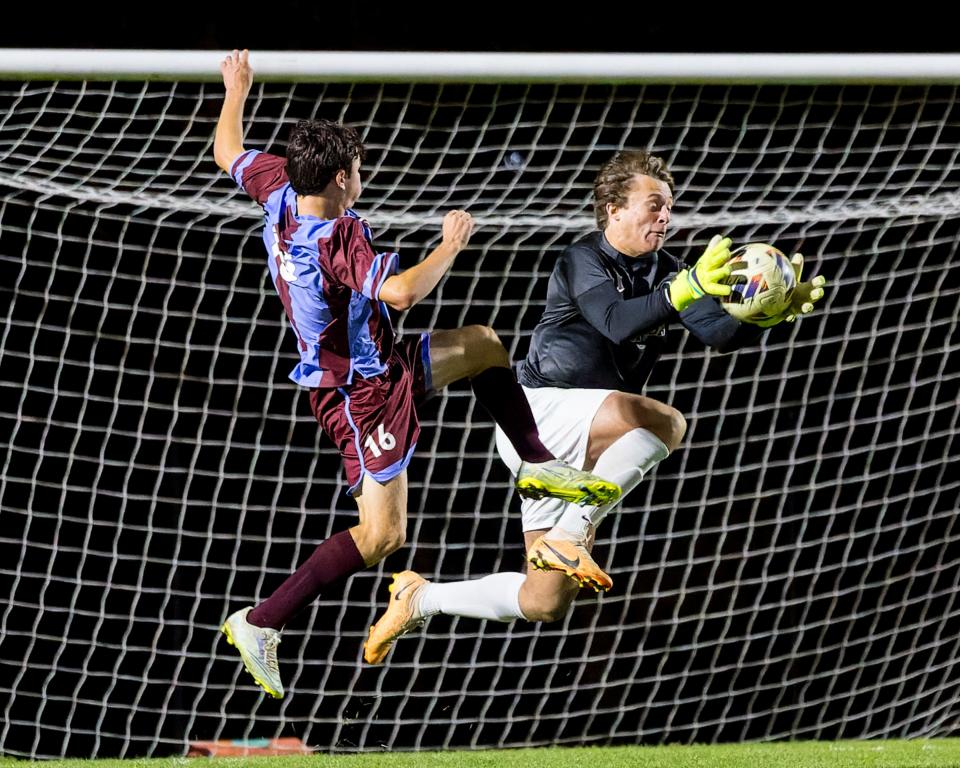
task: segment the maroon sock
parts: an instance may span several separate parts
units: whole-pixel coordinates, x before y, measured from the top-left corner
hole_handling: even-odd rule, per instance
[[[495,421],[504,432],[523,461],[536,463],[550,460],[556,458],[541,442],[535,421],[525,394],[510,368],[494,367],[485,370],[471,380],[471,384],[478,401],[487,409]]]
[[[311,555],[273,594],[250,611],[246,619],[256,626],[280,629],[292,618],[329,588],[344,581],[350,576],[366,567],[363,559],[349,531],[345,530],[332,536],[320,544]]]

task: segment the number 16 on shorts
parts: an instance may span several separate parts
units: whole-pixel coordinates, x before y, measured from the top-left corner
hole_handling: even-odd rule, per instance
[[[390,369],[391,376],[380,376],[357,380],[350,388],[312,390],[310,396],[312,410],[326,433],[339,449],[348,482],[348,494],[355,495],[360,488],[364,474],[369,474],[382,485],[402,472],[413,453],[420,431],[407,369],[399,364]]]
[[[370,434],[365,441],[364,445],[367,451],[371,454],[373,458],[380,458],[384,452],[388,452],[392,450],[396,447],[396,439],[393,434],[387,431],[384,424],[380,423],[375,429],[375,434]]]

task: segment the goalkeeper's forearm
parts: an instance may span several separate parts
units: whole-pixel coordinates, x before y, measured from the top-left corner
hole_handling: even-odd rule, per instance
[[[624,300],[612,283],[604,283],[581,294],[575,298],[578,308],[586,320],[597,330],[616,344],[649,333],[670,321],[676,315],[663,289],[656,290],[652,293]]]
[[[230,173],[230,165],[244,150],[242,141],[243,133],[243,111],[247,95],[238,90],[227,90],[216,129],[214,144],[214,157],[217,164],[225,173]]]
[[[679,314],[680,323],[696,338],[705,345],[714,348],[723,353],[730,351],[735,348],[732,343],[742,324],[722,309],[719,303],[713,299],[705,299],[700,301],[695,301]]]

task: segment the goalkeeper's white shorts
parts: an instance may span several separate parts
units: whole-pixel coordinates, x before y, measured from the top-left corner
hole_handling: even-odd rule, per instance
[[[543,444],[558,458],[581,470],[586,458],[590,428],[595,416],[604,401],[614,390],[601,389],[531,388],[523,387],[532,410]],[[561,516],[565,507],[565,502],[552,498],[536,500],[523,498],[521,505],[523,531],[550,529]],[[517,474],[521,461],[514,448],[501,429],[496,427],[496,442],[498,453],[513,475]]]

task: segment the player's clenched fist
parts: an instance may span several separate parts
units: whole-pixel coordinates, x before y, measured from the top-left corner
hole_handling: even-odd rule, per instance
[[[249,65],[249,51],[245,49],[241,51],[235,49],[219,64],[226,91],[239,91],[245,98],[248,93],[252,84],[253,72]]]
[[[453,247],[458,251],[463,249],[468,243],[473,230],[474,220],[468,212],[461,210],[455,210],[447,213],[444,218],[442,228],[442,238],[444,243]]]

